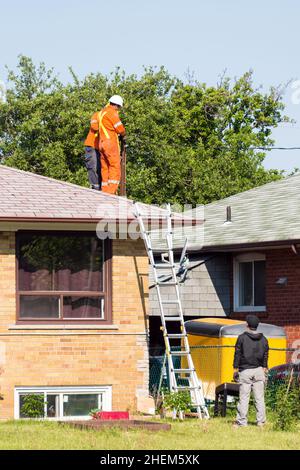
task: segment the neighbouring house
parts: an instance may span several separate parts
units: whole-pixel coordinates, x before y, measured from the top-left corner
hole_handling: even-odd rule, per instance
[[[142,240],[126,238],[127,226],[135,221],[132,201],[41,176],[0,165],[0,393],[3,398],[0,402],[0,419],[24,417],[24,404],[28,395],[43,396],[45,403],[42,415],[47,418],[88,417],[90,409],[117,410],[135,410],[148,398],[148,260]],[[161,210],[143,204],[144,214],[151,211],[159,217]],[[117,239],[105,238],[110,233],[117,231],[121,234]]]
[[[284,327],[287,334],[289,346],[300,347],[300,174],[264,185],[190,211],[189,215],[204,221],[203,225],[196,225],[186,228],[184,235],[188,237],[188,247],[190,255],[190,263],[187,278],[181,285],[181,295],[186,319],[201,317],[229,317],[243,320],[248,313],[256,313],[262,321]],[[160,324],[158,304],[155,293],[150,284],[150,331],[151,345],[159,355],[163,342],[159,328]],[[180,234],[176,245],[178,249],[183,246],[183,238]]]

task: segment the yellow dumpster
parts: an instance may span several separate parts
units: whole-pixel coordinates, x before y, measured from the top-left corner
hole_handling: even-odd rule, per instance
[[[246,330],[246,322],[224,318],[199,318],[201,319],[190,320],[185,322],[186,330],[194,364],[198,377],[202,380],[205,398],[214,399],[216,386],[225,382],[231,382],[233,377],[233,370],[234,348],[238,336]],[[264,323],[260,323],[257,331],[263,333],[268,340],[270,348],[284,349],[287,347],[286,336],[284,329],[280,327]],[[273,350],[271,349],[269,353],[269,360],[268,364],[269,368],[282,364],[286,362],[286,351],[282,350]]]

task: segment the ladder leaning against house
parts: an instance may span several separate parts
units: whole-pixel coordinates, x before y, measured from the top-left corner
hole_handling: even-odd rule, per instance
[[[143,238],[150,263],[152,267],[154,280],[160,311],[163,335],[165,344],[171,392],[178,392],[184,390],[189,391],[191,398],[191,403],[196,410],[199,418],[209,418],[208,410],[204,398],[202,384],[197,375],[191,354],[184,322],[183,312],[180,294],[178,272],[176,272],[176,266],[174,258],[173,241],[172,214],[170,205],[167,206],[166,215],[162,216],[162,225],[165,221],[165,230],[162,226],[161,232],[165,231],[166,250],[163,254],[161,249],[156,250],[153,244],[151,235],[153,231],[147,229],[145,225],[145,217],[142,212],[138,203],[135,203],[135,215],[138,221],[142,238]],[[174,334],[168,332],[168,326],[169,322],[177,323],[180,328],[180,333]],[[181,269],[184,262],[187,245],[186,239],[179,265]],[[154,255],[157,250],[161,253],[161,262],[157,262]],[[170,315],[166,312],[169,306],[173,306],[176,311]],[[165,287],[172,287],[172,298],[170,298],[170,292],[166,293]],[[172,345],[174,340],[180,340],[181,347]],[[161,276],[157,272],[161,270],[168,273]],[[189,382],[183,386],[182,382]],[[178,365],[178,357],[181,359]]]

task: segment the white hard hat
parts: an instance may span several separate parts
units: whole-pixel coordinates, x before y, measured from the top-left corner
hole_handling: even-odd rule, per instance
[[[117,95],[113,95],[109,100],[109,102],[120,106],[122,107],[123,105],[123,100],[121,96]]]

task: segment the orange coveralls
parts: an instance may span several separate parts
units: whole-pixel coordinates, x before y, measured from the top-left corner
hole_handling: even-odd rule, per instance
[[[99,146],[99,112],[95,112],[92,116],[91,118],[90,125],[90,129],[88,134],[85,140],[84,145],[87,146],[92,147],[98,150]]]
[[[99,121],[99,129],[100,137],[99,148],[101,155],[101,165],[102,187],[102,191],[111,194],[116,194],[119,186],[121,174],[120,159],[120,149],[118,135],[125,132],[125,128],[120,120],[118,112],[114,107],[109,104],[100,111],[98,119]]]

